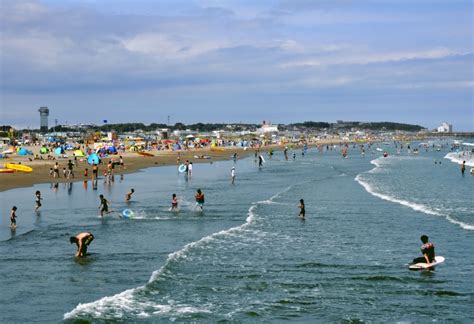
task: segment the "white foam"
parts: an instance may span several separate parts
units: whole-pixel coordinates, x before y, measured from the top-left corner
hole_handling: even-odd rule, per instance
[[[380,193],[375,191],[373,187],[367,182],[363,181],[361,177],[364,174],[358,174],[354,180],[364,187],[366,191],[374,196],[384,200],[396,203],[410,208],[416,211],[431,215],[444,217],[450,222],[454,224],[458,225],[462,228],[468,230],[474,230],[474,225],[467,224],[452,218],[451,216],[442,213],[422,204],[416,203],[401,199],[385,194]]]
[[[462,164],[464,160],[465,162],[466,160],[466,166],[474,167],[474,156],[471,152],[467,151],[462,151],[464,152],[452,152],[447,154],[444,158],[458,164]]]
[[[181,309],[165,305],[159,305],[146,302],[136,301],[135,294],[140,291],[146,289],[146,285],[135,288],[129,289],[116,295],[104,297],[96,301],[88,303],[80,304],[70,312],[64,314],[64,320],[73,319],[80,316],[103,317],[110,319],[122,318],[127,313],[134,313],[143,317],[145,313],[142,310],[146,308],[158,309],[155,313],[171,312],[171,310],[178,312],[193,311],[197,309],[187,306]],[[284,193],[291,189],[292,185],[280,192],[276,194],[267,200],[255,202],[249,207],[246,221],[241,225],[214,233],[199,240],[187,244],[181,249],[168,255],[164,265],[159,269],[153,272],[147,284],[152,283],[164,273],[170,264],[186,258],[187,252],[198,246],[209,242],[223,236],[232,236],[241,231],[246,229],[255,219],[256,215],[255,210],[260,204],[270,203]],[[199,310],[199,312],[205,312],[208,310]]]

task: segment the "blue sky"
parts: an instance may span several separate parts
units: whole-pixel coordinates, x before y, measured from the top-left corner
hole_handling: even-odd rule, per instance
[[[0,6],[1,43],[0,124],[37,128],[39,124],[39,106],[50,107],[50,125],[55,118],[61,123],[100,123],[105,118],[111,123],[127,122],[164,123],[169,115],[171,122],[241,122],[257,123],[263,120],[281,123],[311,120],[332,122],[336,120],[389,121],[412,123],[434,128],[444,121],[453,123],[455,130],[474,131],[474,91],[473,1],[385,0],[320,0],[256,1],[172,0],[168,1],[120,0],[40,0],[34,1],[2,0]]]

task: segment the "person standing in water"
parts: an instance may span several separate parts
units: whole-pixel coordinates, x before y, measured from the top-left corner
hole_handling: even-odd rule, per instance
[[[92,233],[88,232],[82,232],[84,233],[79,233],[78,235],[70,237],[70,243],[76,243],[77,247],[77,250],[75,256],[78,257],[85,257],[87,253],[87,249],[90,244],[94,239],[94,237]]]
[[[129,203],[134,192],[134,191],[133,187],[125,196],[125,202],[128,203]]]
[[[100,201],[101,202],[99,207],[98,207],[100,210],[100,214],[103,218],[104,213],[109,213],[108,208],[108,204],[109,202],[105,198],[103,194],[99,195]]]
[[[298,216],[302,218],[303,219],[305,219],[305,206],[304,199],[300,199],[300,203],[298,207],[300,208],[300,212]]]
[[[12,229],[16,229],[17,225],[16,224],[16,215],[17,207],[15,206],[13,206],[10,213],[10,228]]]
[[[258,158],[259,160],[258,165],[260,169],[263,165],[263,159],[262,155],[259,155]]]
[[[463,161],[462,165],[461,166],[461,173],[463,177],[465,172],[465,167],[466,161]]]
[[[205,200],[204,193],[200,190],[202,189],[197,189],[197,193],[195,195],[196,204],[202,211]]]
[[[413,264],[420,263],[425,263],[429,264],[435,261],[435,247],[433,243],[427,241],[429,240],[428,236],[424,235],[423,234],[420,238],[423,244],[420,249],[421,249],[421,253],[423,254],[423,257],[420,257],[413,259]]]
[[[234,185],[235,181],[235,167],[232,167],[231,172],[231,184]]]
[[[35,207],[35,211],[39,211],[37,210],[42,206],[41,201],[42,200],[41,196],[41,192],[38,190],[37,192],[36,190],[35,197],[35,201],[36,205]]]
[[[172,194],[171,206],[171,210],[173,211],[177,211],[178,209],[178,201],[177,197],[175,193]]]

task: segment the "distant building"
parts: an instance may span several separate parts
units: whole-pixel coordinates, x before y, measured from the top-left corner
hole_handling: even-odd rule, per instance
[[[257,129],[257,133],[260,134],[265,134],[278,133],[278,125],[272,125],[271,122],[267,124],[264,120],[263,123],[261,127]]]
[[[48,121],[49,111],[48,107],[40,107],[40,109],[38,110],[40,113],[40,131],[43,132],[47,132],[48,130]]]
[[[437,129],[437,132],[442,133],[451,133],[453,132],[453,128],[452,124],[448,124],[447,122],[443,122]]]

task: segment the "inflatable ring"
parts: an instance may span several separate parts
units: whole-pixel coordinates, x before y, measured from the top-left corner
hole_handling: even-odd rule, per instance
[[[178,170],[181,174],[182,173],[186,171],[186,166],[185,164],[181,164],[178,168]]]
[[[123,210],[122,214],[124,218],[129,218],[133,217],[134,214],[133,211],[129,210],[130,209],[127,209]]]

